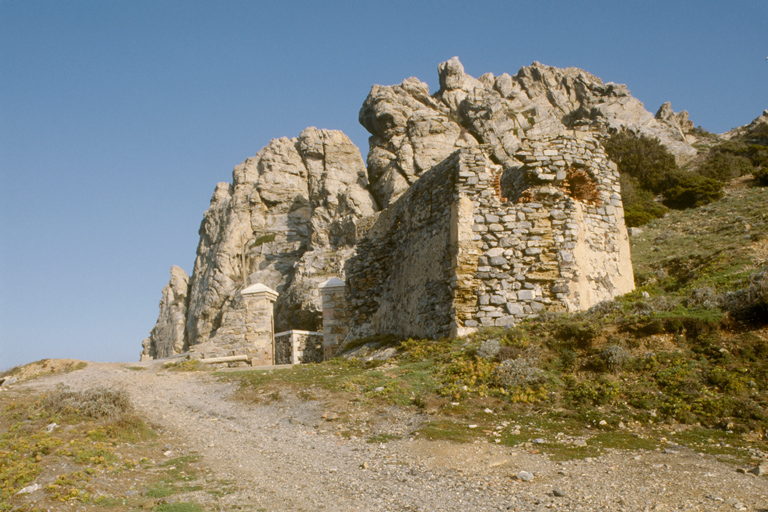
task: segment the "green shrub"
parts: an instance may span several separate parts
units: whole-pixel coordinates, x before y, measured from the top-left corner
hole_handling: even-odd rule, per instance
[[[628,227],[636,227],[644,225],[654,219],[663,217],[669,209],[660,203],[655,201],[653,193],[639,187],[634,179],[625,173],[620,176],[621,194],[625,216],[625,222]]]
[[[625,129],[610,136],[603,144],[608,157],[617,164],[619,172],[632,177],[642,189],[648,190],[654,193],[659,193],[663,190],[666,176],[678,170],[674,157],[658,139],[644,136],[638,136]]]
[[[756,182],[759,186],[768,186],[768,165],[764,165],[753,172],[754,177]]]
[[[669,208],[678,209],[684,209],[702,206],[714,201],[718,200],[723,196],[722,183],[713,179],[690,173],[681,172],[669,178],[670,187],[663,192],[663,204]]]
[[[566,392],[566,396],[569,401],[573,403],[585,405],[605,405],[614,402],[619,395],[620,385],[616,382],[601,378],[596,380],[587,380],[572,384]]]
[[[520,359],[509,359],[504,361],[495,368],[495,376],[498,382],[499,386],[508,390],[512,390],[517,388],[536,387],[545,383],[546,379],[544,373],[537,365],[535,360],[522,358]]]
[[[689,133],[695,135],[699,137],[710,139],[716,139],[718,135],[712,133],[700,126],[698,126],[689,130]]]
[[[127,393],[123,390],[113,390],[99,386],[80,391],[71,391],[67,385],[58,385],[55,389],[46,395],[44,401],[44,408],[51,414],[71,414],[93,419],[108,418],[114,419],[127,413],[131,413],[133,409]]]
[[[749,279],[749,286],[740,290],[727,294],[723,299],[723,307],[734,317],[743,321],[765,323],[768,318],[768,267],[751,275]]]
[[[569,319],[557,327],[553,336],[558,339],[564,341],[569,341],[574,342],[576,346],[583,349],[587,349],[591,347],[594,340],[597,336],[598,332],[596,326],[586,323],[582,323],[573,319]]]
[[[704,163],[700,167],[698,171],[702,176],[722,182],[727,182],[733,179],[744,175],[749,174],[753,171],[753,165],[749,158],[729,152],[718,152],[710,155]]]
[[[620,370],[630,359],[630,355],[628,351],[622,347],[617,345],[611,345],[601,352],[600,357],[607,368],[613,372]]]

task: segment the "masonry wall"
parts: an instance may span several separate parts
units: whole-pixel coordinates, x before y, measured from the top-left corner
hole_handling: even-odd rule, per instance
[[[490,149],[484,146],[461,149],[422,176],[399,200],[382,213],[366,236],[358,242],[357,255],[347,263],[347,312],[352,338],[379,332],[404,336],[434,337],[465,334],[484,326],[506,326],[544,311],[572,311],[585,309],[601,301],[632,290],[634,286],[627,232],[624,223],[616,166],[607,159],[598,141],[585,132],[570,132],[554,138],[525,142],[515,156],[522,165],[504,170],[489,159]]]
[[[261,284],[255,284],[235,294],[231,307],[224,310],[221,328],[216,331],[216,335],[205,342],[192,346],[191,350],[197,357],[208,358],[237,355],[246,355],[253,365],[269,365],[274,364],[274,337],[273,304],[278,295],[275,291]]]
[[[275,334],[275,364],[287,364],[318,363],[324,361],[323,346],[323,333],[308,331],[296,330],[292,330]]]
[[[419,178],[398,201],[380,213],[375,223],[362,239],[358,240],[356,255],[347,261],[346,270],[348,317],[353,329],[349,336],[360,337],[376,333],[390,333],[402,336],[439,337],[449,334],[452,318],[453,275],[451,260],[451,216],[456,190],[456,164],[459,154],[455,154]]]
[[[505,326],[543,311],[573,311],[585,309],[601,301],[632,290],[634,285],[627,232],[624,224],[617,169],[607,158],[598,142],[589,133],[573,132],[547,140],[530,141],[522,145],[516,156],[524,165],[503,171],[483,158],[480,151],[468,151],[461,155],[457,188],[460,196],[472,202],[472,239],[479,249],[478,265],[473,276],[465,276],[466,308],[457,311],[457,334],[485,326]],[[477,302],[472,309],[472,294],[466,292],[472,287]]]

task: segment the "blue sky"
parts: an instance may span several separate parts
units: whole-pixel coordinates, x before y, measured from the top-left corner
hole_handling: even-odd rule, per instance
[[[414,75],[437,89],[437,64],[457,54],[470,75],[512,73],[534,61],[560,67],[577,66],[608,81],[622,83],[653,112],[666,100],[677,110],[688,110],[694,123],[717,133],[748,123],[768,107],[768,3],[763,1],[565,1],[381,2],[353,1],[323,2],[0,0],[0,297],[0,369],[47,357],[68,357],[100,361],[134,361],[156,319],[160,294],[174,263],[191,273],[198,239],[197,230],[217,181],[230,181],[232,168],[276,137],[298,135],[307,125],[342,130],[367,154],[367,132],[356,122],[359,109],[372,84],[393,84]]]

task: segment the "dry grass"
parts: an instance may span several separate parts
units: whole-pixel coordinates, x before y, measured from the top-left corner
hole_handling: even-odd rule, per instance
[[[64,385],[60,385],[46,395],[43,401],[43,405],[47,412],[52,414],[67,415],[71,414],[92,419],[114,419],[133,412],[133,408],[130,402],[127,392],[120,390],[114,390],[100,386],[80,391],[73,391]]]

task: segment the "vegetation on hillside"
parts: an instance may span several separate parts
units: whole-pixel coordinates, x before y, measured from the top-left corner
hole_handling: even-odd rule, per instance
[[[164,460],[163,449],[156,441],[156,434],[135,412],[125,391],[98,387],[77,391],[61,386],[41,395],[20,394],[13,390],[0,394],[0,511],[34,512],[44,510],[83,510],[108,508],[115,511],[127,511],[143,509],[159,512],[203,511],[201,507],[192,502],[179,500],[175,503],[167,503],[167,497],[209,488],[211,492],[222,493],[228,488],[220,482],[208,482],[195,466],[199,456],[182,456],[156,463],[157,459]],[[19,491],[37,485],[28,493]]]
[[[758,185],[768,185],[768,125],[759,125],[753,129],[732,140],[718,141],[717,136],[698,130],[697,135],[708,139],[705,156],[696,164],[685,170],[679,168],[673,156],[657,139],[635,134],[626,130],[613,133],[604,143],[606,153],[617,165],[621,175],[622,195],[627,225],[631,227],[645,225],[653,219],[663,217],[670,208],[679,210],[703,206],[723,197],[723,185],[733,179],[752,173]]]
[[[384,404],[414,407],[424,411],[433,419],[411,435],[462,441],[480,437],[514,446],[544,437],[539,447],[557,456],[585,456],[609,447],[633,448],[655,446],[672,431],[675,441],[702,450],[744,456],[747,445],[765,447],[768,424],[768,224],[768,188],[732,190],[725,198],[698,209],[675,212],[651,222],[631,241],[637,291],[578,314],[547,314],[509,329],[489,329],[467,338],[432,340],[379,338],[358,341],[349,348],[364,349],[356,357],[272,372],[251,372],[225,377],[240,379],[243,398],[273,401],[293,392],[306,399],[317,399],[321,390],[348,397],[341,400],[358,406]],[[565,446],[556,439],[556,434],[590,438],[588,446]],[[351,420],[338,432],[343,435],[367,435]],[[394,358],[370,358],[388,348],[397,350]],[[368,433],[378,442],[382,436]]]

